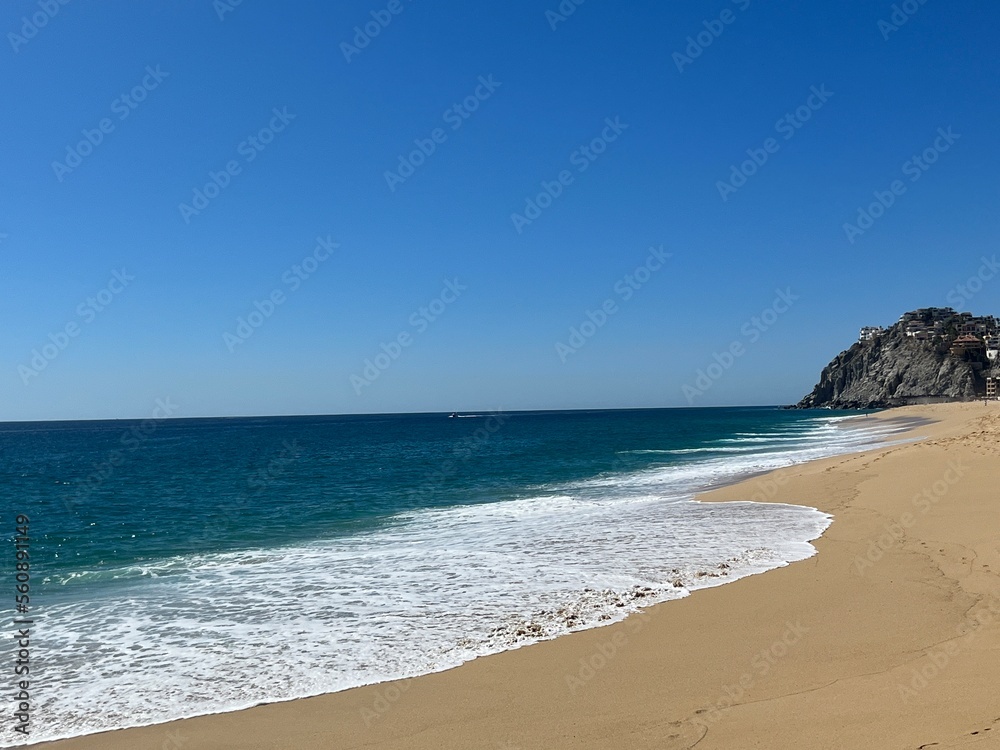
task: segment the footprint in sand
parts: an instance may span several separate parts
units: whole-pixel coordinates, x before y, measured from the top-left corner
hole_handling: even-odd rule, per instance
[[[700,742],[708,731],[706,727],[689,721],[679,721],[670,723],[659,747],[663,750],[689,750]]]
[[[993,720],[993,726],[971,731],[952,741],[944,744],[936,742],[925,743],[917,747],[917,750],[928,750],[932,748],[943,750],[950,748],[957,748],[970,746],[987,740],[994,739],[990,746],[996,746],[996,740],[991,734],[994,728],[1000,721],[1000,717]],[[997,737],[1000,737],[999,731]]]

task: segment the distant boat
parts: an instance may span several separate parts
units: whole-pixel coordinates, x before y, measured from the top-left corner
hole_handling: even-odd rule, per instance
[[[449,415],[449,418],[457,418],[458,416],[457,412],[454,412]]]

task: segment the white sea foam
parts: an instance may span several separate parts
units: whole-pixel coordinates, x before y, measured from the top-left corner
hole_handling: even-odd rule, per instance
[[[387,526],[362,534],[292,547],[174,558],[127,568],[73,573],[35,613],[37,644],[33,643],[34,705],[32,742],[241,708],[441,670],[480,656],[619,620],[641,607],[807,558],[816,552],[810,543],[828,527],[831,517],[809,507],[745,502],[704,504],[689,500],[695,490],[794,462],[859,449],[892,435],[896,428],[881,424],[846,431],[831,418],[802,434],[825,439],[771,453],[718,456],[626,474],[614,474],[559,487],[540,488],[536,496],[505,502],[418,511],[397,516]],[[3,741],[18,744],[7,724]]]

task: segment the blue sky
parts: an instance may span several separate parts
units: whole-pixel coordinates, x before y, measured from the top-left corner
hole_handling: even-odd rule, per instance
[[[998,7],[989,2],[880,2],[769,4],[756,0],[705,2],[569,2],[516,0],[491,7],[417,0],[268,3],[198,0],[152,3],[11,0],[0,15],[0,65],[7,115],[3,120],[0,220],[0,420],[148,417],[168,397],[180,416],[758,404],[792,403],[811,389],[823,365],[853,341],[861,324],[886,324],[913,307],[942,304],[998,250]],[[962,308],[1000,313],[1000,280],[988,279]],[[869,222],[857,214],[878,199],[892,204]]]

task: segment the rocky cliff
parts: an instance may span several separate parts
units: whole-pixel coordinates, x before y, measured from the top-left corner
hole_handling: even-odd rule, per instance
[[[819,382],[811,392],[797,404],[796,408],[826,407],[847,409],[884,407],[931,401],[963,401],[981,397],[985,389],[984,375],[993,373],[985,370],[987,363],[968,356],[958,357],[949,354],[949,347],[954,340],[954,335],[938,336],[928,341],[920,341],[907,336],[902,325],[897,324],[869,341],[859,342],[840,354],[822,371]]]

